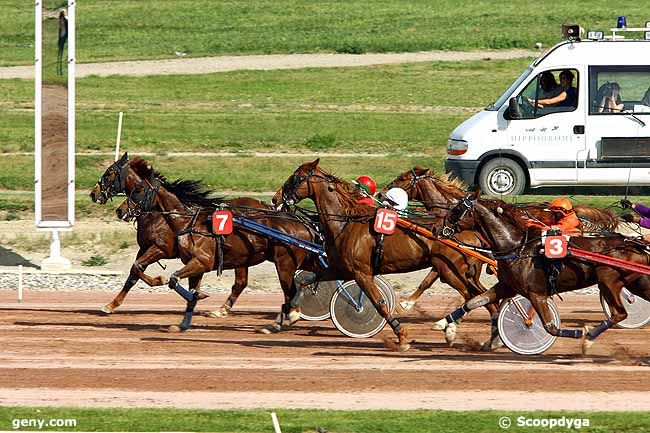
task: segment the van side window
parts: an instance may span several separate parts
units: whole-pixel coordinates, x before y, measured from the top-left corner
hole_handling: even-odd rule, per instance
[[[526,86],[516,99],[522,119],[531,119],[541,117],[550,114],[560,112],[574,111],[577,107],[578,101],[578,71],[574,69],[566,69],[562,70],[553,70],[545,71],[540,74]]]
[[[629,112],[637,114],[650,113],[650,66],[645,65],[641,66],[594,66],[589,68],[589,93],[590,107],[589,114],[596,115],[614,115]]]

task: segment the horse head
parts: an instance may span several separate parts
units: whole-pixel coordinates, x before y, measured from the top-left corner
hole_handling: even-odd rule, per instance
[[[116,214],[118,218],[125,221],[129,221],[139,217],[144,213],[153,211],[158,191],[161,185],[161,181],[153,177],[142,179],[138,185],[131,191],[127,198],[116,210]]]
[[[298,167],[294,172],[285,182],[281,188],[277,191],[272,200],[273,203],[279,210],[285,207],[293,205],[306,198],[310,198],[312,191],[309,185],[313,177],[319,174],[323,174],[322,170],[318,167],[319,162],[319,158],[311,162],[305,163]]]
[[[475,228],[476,222],[474,216],[474,208],[480,194],[480,190],[477,190],[459,200],[457,204],[449,210],[445,217],[443,222],[442,235],[446,237],[451,237],[454,233],[458,233],[464,230],[470,230]]]
[[[126,191],[129,166],[129,161],[128,154],[124,153],[122,157],[109,166],[93,188],[90,193],[91,200],[100,204],[104,204],[113,197],[118,194]]]
[[[419,188],[419,182],[422,180],[432,176],[430,169],[425,168],[418,166],[416,166],[411,169],[401,174],[378,192],[378,197],[380,197],[393,188],[400,188],[407,192],[409,200],[423,201]]]

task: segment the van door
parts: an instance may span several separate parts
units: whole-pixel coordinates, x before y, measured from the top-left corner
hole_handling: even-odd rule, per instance
[[[580,92],[581,76],[578,68],[543,70],[524,88],[516,98],[519,118],[509,113],[512,119],[507,127],[509,147],[520,152],[529,160],[531,186],[562,184],[571,184],[577,182],[578,158],[584,154],[585,148],[584,126],[585,122],[585,103]],[[560,74],[564,74],[565,78],[565,87],[561,86]]]
[[[650,65],[641,66],[593,66],[589,68],[589,112],[586,123],[587,159],[584,165],[579,170],[579,182],[586,184],[606,184],[610,185],[647,184],[650,171]]]

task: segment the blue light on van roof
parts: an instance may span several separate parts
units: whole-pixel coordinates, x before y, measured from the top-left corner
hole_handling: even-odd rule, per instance
[[[626,16],[619,16],[617,19],[617,28],[626,28],[627,24],[626,23]]]

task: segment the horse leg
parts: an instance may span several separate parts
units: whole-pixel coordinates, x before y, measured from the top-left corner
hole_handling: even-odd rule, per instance
[[[628,317],[620,296],[623,288],[623,282],[619,280],[611,283],[611,278],[609,284],[602,280],[598,284],[600,290],[605,300],[610,308],[611,318],[603,321],[596,327],[585,326],[582,344],[582,352],[585,356],[592,346],[596,338],[605,331]]]
[[[377,288],[372,275],[356,272],[354,275],[356,282],[368,297],[378,312],[388,323],[398,338],[397,344],[391,343],[389,347],[394,350],[402,352],[409,350],[410,344],[407,340],[408,336],[408,332],[406,328],[402,327],[398,319],[392,316],[386,302],[381,295],[381,293]]]
[[[515,292],[510,288],[499,282],[490,289],[483,293],[474,297],[445,317],[435,322],[432,327],[433,330],[441,330],[447,332],[447,328],[463,318],[466,314],[475,309],[501,300],[505,298],[514,296]]]
[[[235,281],[231,289],[231,293],[225,302],[219,309],[208,312],[208,317],[217,318],[225,317],[229,315],[234,305],[248,283],[248,267],[235,268]]]
[[[171,275],[169,281],[168,286],[178,293],[182,298],[186,300],[187,304],[183,320],[179,326],[173,326],[169,328],[170,332],[184,331],[190,328],[194,310],[199,299],[197,293],[185,289],[178,281],[183,278],[188,278],[201,276],[211,270],[211,266],[206,266],[199,258],[195,256],[182,268]]]
[[[130,290],[137,282],[140,279],[148,283],[152,279],[145,275],[144,271],[148,265],[157,261],[165,256],[163,252],[155,246],[151,246],[147,250],[143,251],[141,248],[136,255],[136,260],[132,266],[128,277],[122,289],[110,303],[102,307],[100,311],[106,314],[110,314],[122,304],[126,296]]]
[[[295,263],[290,264],[283,260],[275,260],[276,268],[283,292],[285,301],[281,308],[281,312],[273,323],[259,329],[259,332],[266,334],[276,333],[281,331],[285,317],[287,318],[289,327],[300,319],[299,312],[299,304],[293,301],[299,299],[296,296],[297,290],[294,279],[296,268]]]
[[[413,307],[424,292],[426,290],[432,286],[434,282],[438,279],[439,274],[436,268],[432,268],[423,281],[419,285],[415,292],[414,292],[409,296],[405,299],[399,302],[399,306],[406,312],[412,309]]]
[[[548,296],[545,294],[534,293],[528,292],[528,298],[535,311],[539,316],[543,324],[546,331],[550,334],[558,337],[579,339],[583,338],[584,333],[584,329],[567,329],[557,328],[555,324],[552,321],[552,314],[548,305]]]

